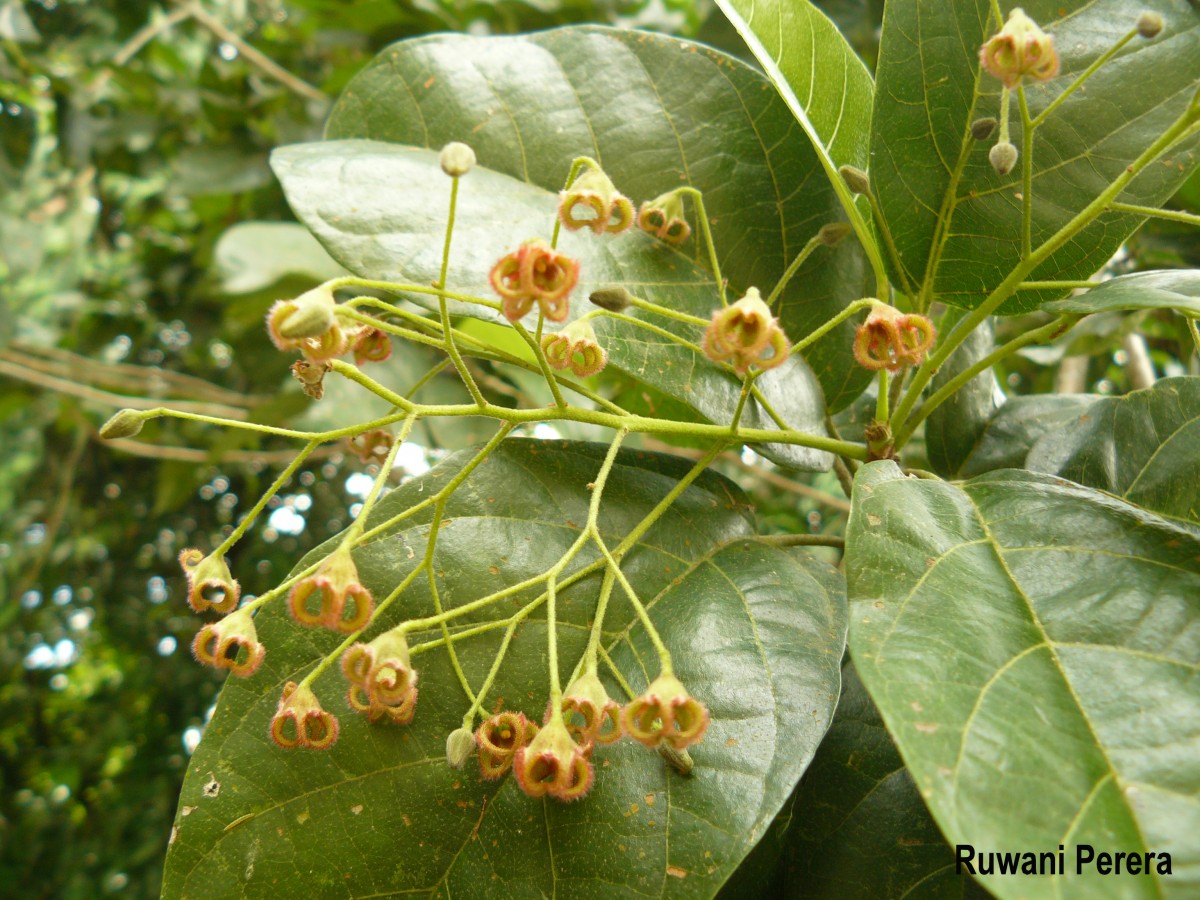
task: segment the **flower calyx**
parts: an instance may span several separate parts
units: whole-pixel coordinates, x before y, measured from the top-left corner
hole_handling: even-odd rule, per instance
[[[529,745],[539,731],[537,724],[528,720],[523,713],[510,711],[498,713],[483,721],[473,735],[477,746],[481,774],[488,779],[498,779],[512,767],[516,753]]]
[[[527,314],[537,304],[547,319],[556,322],[566,321],[569,310],[569,294],[578,282],[580,267],[579,262],[552,249],[543,241],[537,239],[524,242],[517,250],[502,257],[492,268],[488,278],[494,290],[502,299],[502,312],[509,321],[516,322]]]
[[[745,296],[732,305],[715,311],[703,338],[701,346],[706,356],[716,362],[731,362],[735,371],[743,376],[752,365],[765,369],[773,368],[786,360],[790,347],[788,340],[757,289],[752,287]]]
[[[684,210],[681,190],[675,189],[643,203],[639,209],[637,222],[640,229],[669,244],[678,245],[687,240],[691,233],[691,228],[687,221]]]
[[[365,362],[383,362],[390,358],[392,351],[391,341],[389,335],[380,329],[366,325],[354,337],[351,345],[354,355],[356,365],[361,367]]]
[[[564,227],[573,231],[588,227],[596,234],[624,232],[633,224],[634,216],[633,206],[629,198],[618,191],[609,177],[601,168],[589,164],[568,188],[561,192],[558,210],[559,219]]]
[[[633,739],[650,748],[666,743],[676,750],[681,750],[702,740],[711,719],[704,705],[690,695],[680,681],[671,674],[660,674],[641,696],[629,702],[623,710],[622,719],[625,730]]]
[[[364,464],[377,463],[382,463],[391,447],[393,440],[392,435],[384,429],[373,429],[351,437],[347,439],[348,449],[357,456]]]
[[[336,742],[339,731],[339,723],[335,716],[323,709],[318,699],[309,686],[289,681],[284,686],[277,710],[270,723],[269,736],[280,748],[289,749],[298,747],[316,750],[326,750]]]
[[[591,324],[585,319],[578,319],[556,334],[546,334],[542,336],[541,346],[548,364],[553,368],[561,370],[570,369],[577,377],[587,377],[598,373],[607,365],[608,354],[599,344]]]
[[[1015,88],[1026,77],[1036,81],[1046,81],[1058,75],[1060,63],[1053,38],[1040,28],[1020,7],[1012,9],[1002,29],[981,46],[979,53],[980,63],[984,70],[1000,80],[1006,88]]]
[[[366,626],[373,611],[372,593],[360,583],[356,567],[348,547],[342,546],[326,557],[315,573],[296,582],[289,595],[289,608],[293,617],[300,623],[307,626],[320,626],[346,633],[354,632]],[[310,609],[310,600],[315,594],[319,600],[319,608],[315,611]],[[347,615],[348,600],[352,602],[353,609]]]
[[[592,671],[586,671],[575,679],[563,694],[561,708],[568,732],[589,753],[595,743],[608,744],[616,742],[623,734],[620,705],[611,699],[596,673]],[[552,718],[552,710],[547,710],[547,719]]]
[[[370,722],[386,719],[394,724],[405,725],[412,721],[417,701],[417,673],[412,667],[406,637],[402,629],[396,628],[384,633],[370,642],[353,644],[344,654],[341,661],[343,672],[350,685],[348,695],[349,704],[358,711],[366,713]]]
[[[856,331],[853,352],[860,365],[872,370],[886,369],[894,374],[906,366],[922,364],[927,351],[933,346],[936,336],[934,325],[927,317],[917,314],[905,314],[886,304],[878,303]]]
[[[142,429],[144,423],[150,416],[145,412],[132,409],[123,409],[118,412],[108,419],[99,431],[99,436],[105,440],[111,440],[136,436]]]
[[[513,759],[513,771],[518,785],[524,793],[535,798],[548,795],[561,801],[568,802],[582,798],[590,789],[594,780],[594,770],[584,749],[576,744],[561,717],[553,716],[527,745],[517,750]]]
[[[187,580],[188,602],[192,609],[198,613],[210,610],[223,614],[232,612],[237,606],[240,599],[240,585],[232,576],[223,555],[211,554],[205,557],[199,549],[189,548],[182,551],[178,558]]]
[[[464,726],[455,730],[447,737],[446,746],[446,754],[447,764],[454,769],[461,769],[475,752],[476,748],[476,742],[474,732],[468,727]]]
[[[199,662],[212,667],[228,669],[235,675],[245,678],[257,671],[265,658],[266,648],[258,641],[251,613],[245,609],[240,609],[220,620],[204,625],[197,634],[192,644],[192,653]]]

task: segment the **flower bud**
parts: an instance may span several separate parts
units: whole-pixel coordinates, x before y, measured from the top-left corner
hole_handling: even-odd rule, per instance
[[[640,229],[668,243],[677,245],[683,243],[690,236],[691,230],[684,212],[681,193],[678,189],[663,194],[642,204],[638,214],[638,225]]]
[[[993,117],[985,117],[974,120],[971,124],[970,129],[971,137],[976,141],[985,141],[989,139],[997,126],[997,120]]]
[[[1003,28],[980,48],[979,57],[982,68],[1001,81],[1005,87],[1014,88],[1027,76],[1037,81],[1046,81],[1056,76],[1059,70],[1059,57],[1055,48],[1053,38],[1045,32],[1019,8],[1013,8]]]
[[[817,234],[817,239],[821,244],[831,247],[835,246],[839,243],[852,232],[852,228],[849,223],[841,222],[828,223],[820,228]]]
[[[459,142],[451,142],[443,147],[440,153],[439,160],[442,170],[449,176],[457,178],[466,174],[476,165],[476,157],[474,151],[469,145]]]
[[[839,167],[838,171],[848,188],[855,194],[865,194],[869,193],[870,187],[869,179],[867,174],[859,168],[849,165],[844,165]]]
[[[333,327],[335,320],[334,311],[336,306],[332,291],[327,285],[321,285],[289,301],[279,301],[272,308],[269,320],[279,337],[287,341],[295,341],[318,337]]]
[[[456,769],[461,769],[476,750],[476,742],[474,732],[466,727],[459,727],[448,736],[446,744],[446,755],[448,765]]]
[[[1139,35],[1146,39],[1151,39],[1157,36],[1161,32],[1164,25],[1164,20],[1160,14],[1151,10],[1147,10],[1140,13],[1136,22],[1136,27]]]
[[[101,427],[99,434],[102,439],[109,440],[132,437],[138,434],[142,429],[145,420],[149,417],[146,412],[129,409],[124,409],[115,414]]]
[[[1011,143],[1006,141],[1001,141],[994,145],[989,152],[989,161],[995,171],[1001,175],[1007,175],[1013,168],[1018,158],[1017,148]]]
[[[622,312],[632,304],[634,298],[625,288],[620,286],[593,291],[589,296],[589,301],[600,308],[613,312]]]

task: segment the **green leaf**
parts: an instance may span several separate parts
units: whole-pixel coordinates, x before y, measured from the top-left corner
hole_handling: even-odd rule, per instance
[[[1129,502],[1169,517],[1200,523],[1200,401],[1200,377],[1181,377],[1160,380],[1153,387],[1118,398],[1101,398],[1083,410],[1069,426],[1047,432],[1029,452],[1027,465],[1031,470],[1053,474],[1114,494]]]
[[[1109,496],[1053,477],[1012,470],[983,475],[960,486],[905,477],[893,462],[877,462],[858,473],[847,539],[852,658],[933,815],[951,844],[968,843],[979,851],[1053,852],[1065,844],[1068,871],[1073,872],[1077,845],[1090,844],[1097,850],[1171,853],[1173,876],[1124,877],[1119,889],[1126,896],[1190,896],[1200,890],[1200,751],[1200,706],[1195,702],[1200,654],[1200,532]],[[981,879],[998,897],[1111,896],[1114,879],[1088,866],[1078,878],[1009,874]]]
[[[805,898],[898,897],[978,898],[990,896],[968,875],[955,874],[954,851],[946,842],[929,813],[878,712],[852,664],[843,667],[843,688],[832,726],[796,791],[794,815],[788,832],[787,863],[774,895]]]
[[[627,740],[595,752],[596,784],[586,799],[571,805],[527,798],[510,778],[483,782],[473,760],[461,772],[446,767],[445,736],[459,725],[467,703],[442,650],[419,655],[420,699],[411,727],[371,726],[345,706],[343,680],[335,668],[315,681],[316,692],[341,721],[340,741],[327,753],[277,751],[266,736],[281,686],[337,645],[337,634],[298,628],[278,605],[267,606],[255,622],[269,650],[263,668],[249,680],[230,680],[189,768],[167,862],[164,894],[177,897],[277,896],[281,889],[355,896],[412,892],[443,896],[632,895],[710,897],[763,833],[801,775],[831,719],[839,688],[845,624],[842,576],[828,565],[753,539],[748,505],[736,486],[707,473],[688,488],[625,560],[624,568],[674,655],[678,677],[708,705],[713,721],[703,742],[689,749],[696,766],[689,778],[678,775],[657,755]],[[458,605],[545,571],[577,537],[605,448],[601,445],[507,440],[449,500],[434,559],[443,604]],[[623,538],[690,467],[690,462],[631,450],[619,455],[605,492],[599,527],[613,545]],[[486,708],[501,703],[539,718],[547,700],[545,621],[539,610],[520,628]],[[386,594],[424,555],[428,513],[415,516],[355,553],[361,577],[377,597]],[[613,595],[602,644],[637,691],[658,673],[654,650],[624,597]],[[560,658],[566,676],[583,648],[600,581],[593,575],[559,592]],[[470,458],[464,452],[385,496],[370,519],[373,525],[429,496]],[[496,632],[457,643],[469,682],[479,687],[499,640]],[[429,613],[432,601],[422,577],[398,603],[405,617]],[[532,593],[501,603],[504,617]],[[387,627],[402,617],[398,608],[387,613]]]
[[[933,470],[943,476],[955,475],[976,444],[1003,396],[997,399],[999,388],[993,370],[986,369],[974,377],[931,413],[925,423],[925,437],[928,460]],[[969,334],[934,377],[931,387],[934,392],[992,352],[995,346],[994,321],[990,319]],[[951,309],[940,325],[942,332],[947,334],[961,316]]]
[[[1084,410],[1099,399],[1101,395],[1085,394],[1052,394],[1010,397],[990,418],[958,467],[956,476],[966,478],[1003,468],[1025,468],[1028,452],[1042,436],[1061,430],[1075,423]]]
[[[999,117],[999,81],[988,74],[979,75],[978,49],[997,26],[989,21],[989,0],[897,0],[886,5],[873,115],[872,182],[908,277],[918,285],[928,279],[939,217],[963,148],[967,154],[947,237],[931,285],[938,300],[968,309],[977,306],[1019,262],[1021,223],[1021,165],[1005,177],[995,173],[986,159],[992,142],[968,142],[969,123],[984,116]],[[1200,59],[1200,15],[1191,5],[1156,4],[1166,23],[1161,36],[1149,42],[1138,38],[1059,107],[1036,132],[1034,147],[1032,244],[1035,248],[1087,205],[1184,111],[1196,90],[1196,67],[1180,61]],[[1031,114],[1036,116],[1080,73],[1131,28],[1141,7],[1119,0],[1038,0],[1021,6],[1054,36],[1062,73],[1050,82],[1025,87]],[[1095,273],[1144,219],[1136,215],[1107,212],[1055,253],[1032,274],[1034,279],[1082,279]],[[1190,145],[1175,149],[1136,178],[1119,199],[1132,204],[1161,205],[1197,165]],[[1017,314],[1066,294],[1062,291],[1022,291],[1002,306],[1002,314]],[[1014,96],[1012,142],[1020,146],[1020,117]]]
[[[323,281],[345,274],[344,270],[330,258],[323,248],[303,226],[288,222],[244,222],[235,225],[222,234],[214,250],[214,263],[223,291],[230,293],[247,293],[270,287],[289,275],[301,275]]]
[[[296,214],[344,266],[363,275],[388,281],[426,284],[439,277],[449,189],[434,152],[375,141],[328,141],[281,148],[271,159]],[[545,190],[479,166],[460,182],[452,262],[448,282],[456,289],[494,298],[487,277],[492,264],[527,236],[549,233],[555,206],[554,196]],[[572,311],[574,318],[594,308],[578,298],[616,283],[672,309],[707,318],[714,300],[712,278],[685,258],[640,232],[599,240],[589,233],[563,233],[558,248],[582,263],[582,274]],[[701,353],[628,323],[602,317],[593,323],[611,364],[696,410],[711,422],[730,423],[740,395],[741,380],[710,362]],[[794,428],[816,435],[825,435],[820,386],[803,360],[795,356],[758,379],[757,386],[777,413]],[[833,463],[830,454],[794,445],[767,444],[761,450],[782,464],[801,469],[828,469]],[[700,339],[702,328],[638,310],[635,315],[695,343]],[[461,301],[450,301],[452,313],[505,322],[498,311]],[[777,428],[758,402],[749,402],[741,423],[748,427]],[[428,296],[413,294],[411,299],[428,302]]]
[[[801,127],[762,73],[706,46],[655,34],[593,27],[567,27],[526,36],[483,38],[441,34],[388,46],[350,83],[333,110],[325,134],[330,139],[364,138],[436,149],[455,139],[472,144],[482,165],[555,193],[561,189],[573,158],[586,154],[601,162],[618,187],[637,204],[687,183],[702,191],[723,273],[735,295],[754,285],[767,294],[793,258],[822,225],[844,217],[840,203]],[[781,320],[793,341],[802,338],[866,292],[862,250],[849,238],[833,249],[819,248],[786,290]],[[828,408],[838,410],[862,391],[870,376],[852,362],[853,323],[846,323],[805,354],[824,387]],[[682,253],[707,266],[698,227]],[[511,245],[531,234],[509,227],[507,216],[496,221]],[[552,212],[548,208],[533,234],[548,234]],[[654,252],[678,260],[661,245]],[[397,201],[407,186],[396,185]],[[709,289],[707,307],[716,307]]]
[[[1089,314],[1101,312],[1155,309],[1171,309],[1192,317],[1200,317],[1200,269],[1137,272],[1113,278],[1086,292],[1044,305],[1043,309],[1050,312]]]

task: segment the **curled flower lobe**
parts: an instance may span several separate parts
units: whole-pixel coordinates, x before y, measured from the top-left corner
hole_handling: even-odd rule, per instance
[[[1009,89],[1016,87],[1025,76],[1037,81],[1047,81],[1059,73],[1059,57],[1052,37],[1045,32],[1018,7],[1013,9],[1002,29],[981,46],[979,53],[980,63],[984,70],[998,79]]]
[[[568,188],[560,193],[558,213],[562,225],[572,231],[587,227],[597,234],[623,232],[633,224],[634,214],[632,203],[626,196],[617,191],[610,178],[601,169],[589,166]]]
[[[918,365],[923,362],[925,354],[932,346],[936,338],[933,323],[926,317],[915,314],[903,314],[891,307],[881,305],[875,307],[855,333],[854,354],[857,361],[866,368],[874,370],[885,369],[894,373],[909,365]]]
[[[547,362],[551,367],[562,370],[570,369],[578,377],[587,377],[598,373],[606,366],[608,358],[607,353],[598,343],[594,330],[587,320],[577,320],[556,334],[544,334],[541,343]]]
[[[675,189],[643,203],[638,212],[637,223],[640,229],[667,243],[678,245],[687,240],[691,233],[691,229],[684,212],[681,193]]]
[[[289,749],[299,747],[317,750],[328,749],[337,740],[339,729],[338,719],[323,709],[310,687],[289,681],[284,686],[277,710],[270,723],[269,734],[273,741],[282,748]]]
[[[227,669],[240,677],[248,677],[258,670],[265,656],[265,648],[258,640],[251,615],[246,609],[233,612],[223,619],[204,625],[197,634],[192,644],[192,653],[198,661],[208,666]]]
[[[523,713],[507,711],[496,714],[482,722],[476,730],[475,735],[481,773],[485,778],[494,779],[501,777],[513,764],[515,754],[530,743],[538,733],[538,726],[527,719]]]
[[[594,771],[584,749],[576,744],[561,719],[552,717],[550,722],[543,727],[528,745],[517,750],[513,759],[513,769],[518,785],[524,793],[535,798],[548,795],[562,801],[570,801],[582,798],[589,791],[594,779]]]
[[[223,556],[212,555],[205,557],[200,549],[190,548],[182,551],[178,558],[187,580],[189,606],[196,612],[212,611],[224,614],[230,612],[236,608],[240,598],[240,585],[232,576]]]
[[[352,345],[356,365],[360,366],[368,362],[383,362],[390,358],[392,350],[391,340],[388,334],[380,329],[368,326],[357,333]]]
[[[321,335],[305,339],[299,342],[298,346],[307,361],[317,364],[326,363],[344,354],[349,346],[349,339],[344,329],[336,323]]]
[[[584,672],[564,692],[562,700],[562,712],[568,731],[578,744],[588,753],[594,744],[608,744],[616,742],[622,735],[621,707],[609,697],[606,690],[594,672]],[[552,718],[548,709],[546,719]]]
[[[779,365],[788,357],[790,346],[786,337],[756,288],[750,288],[745,296],[730,306],[715,311],[701,343],[702,350],[709,359],[718,362],[730,362],[738,374],[745,374],[752,365],[764,369]]]
[[[549,248],[542,240],[526,241],[516,250],[501,258],[493,267],[488,277],[493,289],[502,299],[502,313],[511,321],[516,321],[528,314],[536,302],[547,319],[556,322],[565,321],[569,311],[569,294],[578,282],[580,267],[578,262]]]
[[[349,683],[348,702],[356,710],[367,714],[369,721],[374,722],[385,719],[395,724],[405,725],[412,721],[417,700],[417,672],[412,668],[406,637],[401,629],[393,629],[366,643],[357,643],[348,648],[341,660],[343,672]]]
[[[357,570],[348,548],[343,547],[336,550],[325,559],[314,574],[295,583],[289,595],[289,608],[293,617],[302,624],[309,626],[320,626],[347,633],[359,630],[369,622],[373,609],[373,596],[359,581]]]
[[[664,674],[655,679],[643,694],[626,705],[622,714],[622,721],[626,732],[635,740],[652,749],[665,742],[676,750],[681,750],[701,740],[709,724],[709,713],[702,703],[693,698],[674,676]]]

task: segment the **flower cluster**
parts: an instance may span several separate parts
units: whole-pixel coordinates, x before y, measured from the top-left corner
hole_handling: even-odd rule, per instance
[[[409,724],[414,716],[417,699],[417,674],[412,667],[406,638],[402,629],[393,629],[366,643],[355,643],[342,656],[342,670],[349,684],[348,700],[351,707],[367,714],[369,721],[374,722],[383,719],[399,725]]]
[[[624,232],[633,224],[634,215],[631,201],[617,190],[608,175],[601,169],[589,164],[583,173],[565,190],[561,192],[558,213],[562,225],[572,231],[587,227],[596,234]]]
[[[660,675],[643,694],[622,709],[607,693],[595,672],[585,672],[564,692],[559,712],[548,706],[540,729],[521,712],[504,711],[484,720],[475,733],[480,769],[484,778],[497,779],[512,769],[517,785],[530,797],[549,796],[565,802],[582,798],[594,782],[594,769],[591,759],[595,746],[615,743],[626,733],[650,749],[661,745],[680,751],[702,739],[710,718],[703,704],[691,697],[681,683],[671,675]]]
[[[980,65],[989,73],[1000,80],[1006,88],[1014,88],[1026,77],[1036,81],[1046,81],[1058,75],[1060,62],[1052,37],[1044,32],[1021,8],[1014,8],[1010,13],[1007,21],[1001,30],[984,43],[979,52]]]
[[[301,361],[311,368],[292,371],[306,384],[319,383],[319,377],[309,379],[304,376],[309,370],[315,372],[332,360],[350,351],[354,353],[356,364],[360,366],[367,362],[383,362],[391,356],[391,342],[387,332],[365,322],[348,327],[338,319],[333,291],[328,284],[323,284],[293,299],[276,301],[267,313],[267,330],[272,343],[282,351],[298,350],[304,355]]]
[[[891,307],[882,305],[876,306],[856,332],[854,347],[855,358],[862,366],[873,370],[886,369],[894,373],[909,365],[919,365],[923,362],[925,354],[933,345],[936,335],[933,323],[925,316],[914,314],[903,314]]]
[[[702,342],[702,350],[709,359],[718,362],[731,362],[736,372],[744,375],[753,364],[763,370],[779,365],[787,358],[790,349],[786,336],[756,288],[750,288],[745,296],[734,304],[714,312]]]
[[[530,312],[536,303],[546,318],[557,323],[566,320],[569,310],[569,295],[578,281],[580,270],[579,262],[553,250],[542,240],[531,240],[524,243],[516,250],[502,257],[493,267],[489,275],[490,284],[502,300],[502,313],[511,321],[517,321]]]
[[[357,570],[348,548],[343,547],[336,550],[323,560],[315,573],[296,582],[289,595],[289,609],[296,621],[307,626],[319,626],[347,633],[356,631],[366,626],[373,611],[373,599],[370,591],[360,583]],[[314,609],[311,602],[315,597],[317,604]]]
[[[598,343],[593,328],[587,320],[581,319],[572,323],[557,334],[547,334],[543,336],[541,344],[548,364],[555,369],[564,370],[569,369],[577,376],[584,377],[596,374],[602,370],[607,363],[607,353]]]

